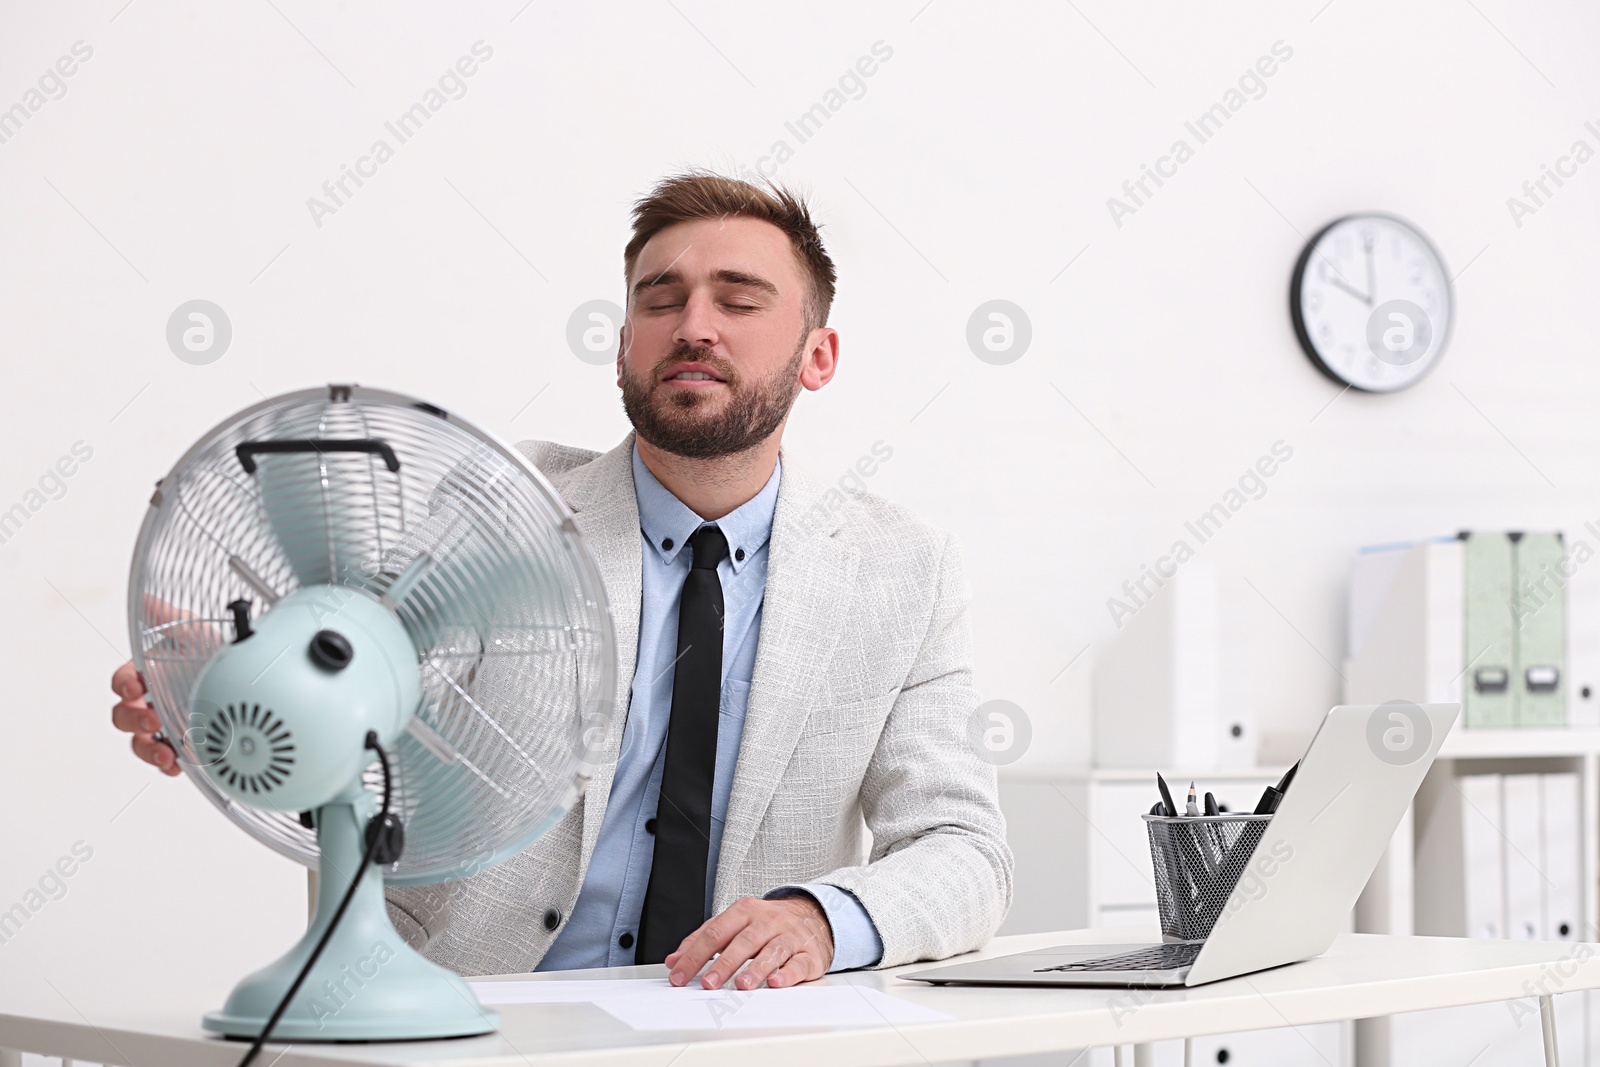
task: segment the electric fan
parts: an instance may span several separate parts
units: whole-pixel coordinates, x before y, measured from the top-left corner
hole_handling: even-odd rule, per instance
[[[205,1028],[232,1037],[296,1041],[418,1039],[486,1034],[499,1023],[459,977],[410,948],[388,920],[382,884],[418,885],[468,876],[520,853],[573,806],[589,777],[612,712],[616,666],[610,615],[598,570],[559,494],[527,460],[497,438],[436,407],[395,393],[350,385],[280,395],[244,410],[206,433],[158,484],[136,544],[130,579],[130,627],[136,664],[186,774],[228,817],[274,850],[319,870],[315,915],[304,937],[284,957],[242,980]]]

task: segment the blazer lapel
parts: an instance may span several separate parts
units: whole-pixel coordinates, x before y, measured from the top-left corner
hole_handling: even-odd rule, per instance
[[[790,760],[815,701],[816,692],[827,671],[839,639],[839,621],[853,585],[860,551],[833,538],[839,526],[836,513],[823,502],[823,486],[781,453],[783,467],[769,548],[768,572],[752,684],[718,860],[718,890],[733,878]]]
[[[642,564],[637,500],[632,477],[632,452],[634,436],[631,432],[620,445],[571,472],[558,487],[575,514],[575,521],[601,572],[611,611],[616,645],[616,688],[612,713],[594,774],[581,799],[583,824],[579,871],[586,871],[605,813],[627,717],[636,658],[641,605]]]

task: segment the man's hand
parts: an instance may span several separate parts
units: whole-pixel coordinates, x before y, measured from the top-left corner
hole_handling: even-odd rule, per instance
[[[810,895],[798,894],[773,901],[746,896],[703,924],[663,961],[671,970],[669,980],[673,986],[686,985],[715,954],[717,959],[700,979],[704,989],[719,989],[748,962],[733,984],[737,989],[750,990],[765,982],[775,989],[822,977],[831,965],[834,951],[831,926],[821,906]]]
[[[158,716],[153,706],[145,699],[146,689],[131,659],[119,667],[113,675],[110,685],[120,700],[112,709],[112,722],[117,729],[133,734],[131,745],[133,752],[141,759],[152,764],[171,777],[180,774],[176,753],[168,744],[155,739],[153,735],[159,728]]]

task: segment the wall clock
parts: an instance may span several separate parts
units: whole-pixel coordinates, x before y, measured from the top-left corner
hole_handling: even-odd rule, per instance
[[[1291,313],[1298,341],[1315,366],[1336,383],[1372,393],[1394,392],[1416,383],[1440,360],[1448,339],[1454,312],[1450,277],[1437,250],[1417,228],[1395,216],[1363,212],[1334,220],[1310,239],[1295,265],[1290,288]]]

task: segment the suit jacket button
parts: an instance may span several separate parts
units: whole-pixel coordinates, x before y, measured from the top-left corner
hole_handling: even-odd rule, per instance
[[[554,931],[559,925],[561,921],[561,913],[553,907],[546,910],[543,916],[543,922],[544,928],[548,931]]]

